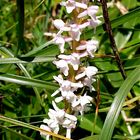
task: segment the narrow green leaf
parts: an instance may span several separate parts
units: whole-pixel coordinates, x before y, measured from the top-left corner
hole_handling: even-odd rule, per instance
[[[94,114],[87,114],[81,117],[79,117],[79,123],[80,121],[79,127],[81,127],[81,128],[86,130],[92,132],[94,127],[94,123],[93,123],[95,116]],[[99,119],[98,118],[96,125],[95,123],[95,128],[94,132],[97,133],[99,133],[101,130],[102,125],[102,121]]]
[[[22,126],[23,127],[35,130],[40,132],[40,131],[47,135],[47,134],[58,138],[66,140],[71,140],[67,138],[66,138],[63,136],[50,132],[47,131],[35,126],[31,125],[28,123],[27,123],[13,119],[0,115],[0,120],[3,121],[14,124],[18,126]]]
[[[100,135],[94,135],[92,136],[86,137],[79,140],[98,140],[99,136]]]
[[[57,90],[55,89],[59,86],[57,84],[49,82],[47,82],[40,80],[30,78],[22,77],[24,76],[19,76],[11,74],[8,74],[0,73],[0,80],[1,80],[14,83],[22,85],[25,85],[35,87],[45,88],[49,90]]]
[[[28,137],[27,136],[17,132],[5,126],[0,125],[0,126],[4,131],[8,131],[12,133],[12,136],[14,134],[16,136],[24,140],[34,140],[32,138]]]
[[[140,44],[140,41],[138,37],[137,39],[133,39],[133,40],[127,43],[125,47],[128,47]]]
[[[134,71],[133,70],[129,76],[128,74],[128,78],[124,81],[122,85],[116,94],[115,98],[108,113],[103,127],[100,135],[99,140],[111,140],[111,139],[115,125],[121,110],[126,97],[129,92],[135,83],[140,80],[140,67],[136,68]]]
[[[33,56],[34,55],[41,50],[53,43],[53,40],[51,40],[47,42],[40,46],[36,48],[24,55],[22,56],[24,57]]]
[[[115,139],[119,140],[117,139],[122,140],[127,140],[125,139],[133,140],[140,139],[140,135],[130,136],[124,136],[116,135],[112,138]]]
[[[0,64],[10,64],[17,63],[15,64],[20,63],[35,63],[46,62],[50,62],[54,60],[56,58],[53,56],[47,56],[45,57],[34,57],[36,58],[32,57],[23,57],[19,59],[20,58],[0,58]]]

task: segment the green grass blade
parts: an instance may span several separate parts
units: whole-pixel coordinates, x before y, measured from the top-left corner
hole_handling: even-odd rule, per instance
[[[14,64],[23,63],[21,64],[26,63],[36,63],[47,62],[51,62],[56,58],[53,56],[48,56],[44,57],[34,57],[36,58],[32,57],[25,57],[18,59],[20,58],[0,58],[0,64]]]
[[[36,48],[24,55],[23,56],[23,57],[34,56],[35,54],[43,49],[53,43],[53,40],[51,40],[47,42],[40,46]]]
[[[92,136],[86,137],[79,140],[98,140],[99,136],[100,135],[94,135]]]
[[[111,140],[111,139],[115,125],[121,110],[124,102],[126,98],[127,95],[135,83],[139,81],[140,79],[140,67],[136,68],[134,71],[133,70],[129,76],[128,74],[128,77],[124,82],[116,94],[115,98],[108,113],[103,127],[100,135],[99,140]]]
[[[129,46],[139,45],[140,43],[140,41],[138,37],[137,39],[133,39],[133,40],[127,43],[125,47],[131,47]]]
[[[46,134],[48,134],[61,139],[69,140],[70,139],[63,137],[65,136],[57,135],[57,134],[46,131],[38,127],[31,125],[28,123],[24,123],[24,122],[13,119],[0,115],[0,120],[3,121],[14,124],[18,126],[20,126],[31,129],[35,130],[40,132],[40,131]]]
[[[17,137],[22,139],[23,140],[34,140],[32,138],[28,137],[27,136],[17,132],[12,129],[9,128],[5,126],[0,125],[0,129],[1,128],[5,131],[10,131],[8,132],[13,133],[11,134],[17,136]]]
[[[92,132],[94,128],[94,133],[98,134],[97,133],[99,134],[101,130],[102,126],[102,123],[100,122],[101,120],[100,119],[96,120],[96,124],[93,124],[93,121],[95,117],[95,114],[91,113],[92,114],[86,114],[83,116],[82,117],[78,117],[79,121],[79,127],[86,130],[90,132]]]
[[[47,82],[40,80],[30,78],[22,77],[24,76],[19,76],[11,74],[8,74],[0,73],[0,80],[1,80],[14,83],[22,85],[25,85],[35,87],[45,88],[49,90],[56,90],[57,87],[58,89],[58,85],[54,83],[50,82]]]
[[[123,136],[117,135],[112,138],[118,140],[118,139],[121,140],[127,140],[125,139],[133,140],[137,140],[138,139],[139,140],[140,139],[140,135],[130,136]]]

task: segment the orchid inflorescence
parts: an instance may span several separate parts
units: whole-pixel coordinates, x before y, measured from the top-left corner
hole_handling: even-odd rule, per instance
[[[50,119],[44,119],[43,121],[44,123],[40,127],[45,130],[58,134],[61,128],[66,128],[66,137],[71,139],[71,129],[75,128],[77,123],[77,117],[80,112],[81,116],[93,100],[91,96],[87,95],[88,92],[84,90],[78,90],[88,87],[90,92],[95,90],[92,85],[96,80],[95,76],[98,70],[95,66],[86,66],[82,63],[81,59],[89,57],[94,58],[94,53],[98,47],[98,41],[94,39],[90,40],[81,40],[82,29],[83,31],[87,27],[93,27],[94,31],[100,23],[99,17],[96,15],[98,11],[98,6],[95,5],[89,6],[89,0],[81,0],[80,2],[75,0],[69,0],[61,2],[61,5],[65,7],[68,14],[71,14],[71,19],[65,23],[62,19],[57,19],[53,21],[53,25],[59,30],[57,34],[53,34],[53,44],[58,45],[61,53],[53,63],[60,69],[60,74],[57,76],[53,76],[53,77],[60,87],[50,96],[56,97],[52,103],[54,109],[49,109],[48,115]],[[65,109],[61,109],[56,105],[62,101],[64,101],[65,105]],[[41,131],[41,135],[45,136],[47,140],[48,140],[50,136],[45,134]],[[65,51],[65,43],[67,43],[70,47]]]

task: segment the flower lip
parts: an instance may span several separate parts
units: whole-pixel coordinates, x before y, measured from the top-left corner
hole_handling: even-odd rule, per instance
[[[93,100],[92,97],[88,96],[86,93],[82,96],[77,97],[77,98],[72,104],[73,110],[78,111],[82,114],[80,115],[83,115],[83,113],[85,110],[88,104]]]
[[[56,61],[52,62],[58,67],[56,68],[60,68],[60,72],[61,72],[66,76],[68,76],[68,73],[69,69],[67,61],[63,60],[58,60],[60,61]]]
[[[79,45],[76,49],[77,50],[83,51],[84,50],[83,54],[80,54],[84,56],[90,55],[88,56],[94,57],[93,53],[97,50],[98,46],[98,41],[94,40],[88,40],[90,41],[82,42],[84,44]]]
[[[83,3],[77,2],[74,0],[68,0],[65,2],[61,2],[60,4],[66,7],[67,14],[68,13],[70,13],[77,7],[84,9],[88,8],[87,7],[87,5]]]
[[[73,66],[72,67],[75,69],[73,70],[78,70],[80,63],[80,55],[77,53],[73,53],[70,55],[66,55],[62,54],[57,57],[64,60],[69,64]]]
[[[95,67],[93,66],[89,66],[86,68],[81,69],[83,70],[83,71],[75,76],[75,79],[78,80],[85,77],[86,75],[88,79],[92,79],[92,78],[98,71],[99,70]]]
[[[97,6],[91,6],[89,7],[78,15],[78,18],[81,18],[87,16],[87,15],[91,17],[95,17],[95,15],[98,11],[99,7]]]

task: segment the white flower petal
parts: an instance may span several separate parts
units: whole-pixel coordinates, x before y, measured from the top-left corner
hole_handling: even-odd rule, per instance
[[[61,102],[64,98],[61,96],[56,98],[55,99],[56,104],[57,103]]]
[[[91,24],[88,23],[90,22],[86,22],[84,23],[79,25],[80,30],[81,29],[84,29]]]
[[[53,108],[57,111],[61,110],[57,107],[57,106],[53,100],[52,102]]]
[[[73,40],[71,37],[66,37],[65,40],[65,42],[69,42]]]
[[[45,138],[46,136],[46,140],[49,140],[50,135],[47,134],[47,133],[40,131],[40,135],[44,136]],[[47,131],[51,132],[51,130],[48,126],[44,125],[41,125],[40,128]]]
[[[51,96],[52,97],[56,96],[60,91],[60,89],[56,90]]]
[[[62,6],[66,6],[66,2],[63,1],[59,4]]]
[[[69,120],[77,121],[77,118],[73,115],[67,114],[66,112],[65,117],[71,119]]]
[[[85,72],[88,78],[90,78],[98,72],[98,69],[96,67],[92,66],[87,66],[89,67],[85,68]]]
[[[88,15],[87,10],[86,10],[82,12],[78,15],[78,18],[81,18],[87,15],[87,13]]]
[[[64,31],[71,31],[71,28],[69,27],[63,26],[65,27],[63,27],[59,30]]]
[[[95,16],[95,15],[98,11],[99,7],[97,6],[91,6],[87,8],[88,15],[92,17]]]
[[[73,31],[71,32],[71,36],[74,40],[79,41],[80,39],[81,31],[80,30],[78,31]]]
[[[51,132],[51,129],[46,125],[41,125],[40,128],[47,131]],[[40,133],[45,134],[43,132]]]
[[[78,80],[81,78],[82,78],[87,74],[84,72],[82,73],[81,73],[75,76],[75,79]]]
[[[65,24],[61,19],[57,19],[53,21],[54,26],[58,29],[60,29],[64,27],[65,25]]]
[[[66,127],[68,127],[71,122],[71,120],[67,119],[66,118],[63,122],[63,126]]]
[[[74,101],[72,100],[75,100],[76,96],[73,92],[68,92],[67,96],[65,96],[66,100],[70,103]]]
[[[83,97],[82,95],[80,101],[81,99],[81,106],[84,107],[84,106],[92,101],[92,97],[88,96],[85,94]]]
[[[62,74],[61,76],[60,74],[57,76],[53,76],[54,79],[60,84],[62,84],[63,80]]]
[[[57,134],[58,134],[59,130],[59,126],[57,126],[54,130],[53,132]]]
[[[75,0],[69,0],[66,2],[61,2],[61,5],[65,6],[68,14],[69,13],[70,13],[77,7],[85,9],[87,8],[87,5],[83,3],[75,2]]]
[[[72,102],[72,107],[74,108],[79,105],[80,101],[81,100],[76,99],[76,100]]]
[[[64,110],[60,110],[60,108],[58,112],[57,110],[57,118],[62,121],[63,121],[63,120],[65,116],[65,111]]]
[[[55,43],[59,45],[60,52],[63,53],[64,53],[64,48],[65,42],[64,38],[60,37],[57,37],[55,41]]]
[[[56,114],[56,111],[52,109],[49,109],[49,110],[48,114],[51,119],[54,119],[54,115]]]
[[[83,3],[76,2],[75,4],[76,6],[77,7],[85,9],[87,8],[87,5]]]
[[[68,14],[69,13],[70,13],[75,9],[76,5],[75,1],[73,0],[69,0],[66,2],[61,2],[61,5],[65,6]]]
[[[67,129],[66,134],[66,138],[69,138],[70,140],[71,136],[71,129]]]
[[[86,45],[81,45],[77,47],[76,50],[85,50],[86,49]]]
[[[71,59],[71,55],[64,55],[62,54],[57,57],[61,59],[67,60]]]
[[[95,28],[102,22],[100,20],[92,18],[93,19],[90,19],[88,20],[91,27]]]
[[[57,66],[58,69],[59,67],[60,71],[61,72],[66,76],[68,76],[68,73],[69,69],[67,61],[63,60],[58,60],[60,61],[56,61],[52,62]]]
[[[75,8],[75,6],[70,6],[68,7],[67,5],[66,9],[68,14],[72,12]]]
[[[80,26],[76,24],[72,24],[71,26],[70,24],[71,29],[70,34],[71,32],[71,36],[74,40],[79,41],[80,39],[81,32],[79,27]]]
[[[80,45],[75,49],[78,50],[85,50],[85,52],[83,52],[83,55],[82,53],[80,57],[85,56],[87,56],[87,54],[92,57],[94,57],[93,53],[97,50],[98,45],[98,41],[94,40],[88,40],[90,41],[86,41],[85,44]]]
[[[44,123],[48,123],[50,121],[48,119],[44,119],[43,122]]]
[[[71,86],[74,87],[80,88],[83,87],[83,84],[79,82],[77,83],[71,83]]]

